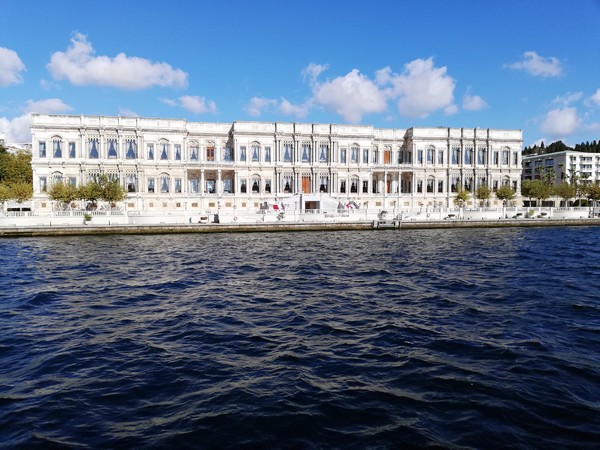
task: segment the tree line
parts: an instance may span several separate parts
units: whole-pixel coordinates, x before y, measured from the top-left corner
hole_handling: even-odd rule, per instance
[[[589,141],[580,144],[576,144],[574,148],[569,147],[561,141],[554,142],[546,147],[543,141],[538,145],[528,146],[523,149],[523,155],[529,155],[544,154],[560,152],[568,150],[589,153],[600,153],[600,141],[595,140],[590,143]]]
[[[583,206],[588,202],[595,204],[600,198],[600,184],[590,182],[587,176],[578,174],[573,170],[569,170],[567,174],[562,177],[558,180],[554,169],[550,168],[549,169],[539,168],[537,179],[530,179],[522,181],[521,192],[522,196],[528,198],[531,204],[532,199],[536,199],[539,205],[545,201],[552,197],[558,197],[564,201],[565,206],[569,206],[569,201],[575,199],[574,206]]]
[[[9,153],[4,147],[0,145],[0,205],[10,200],[13,200],[20,204],[31,198],[33,194],[32,181],[33,178],[31,164],[31,154],[24,151],[20,151],[16,153]]]

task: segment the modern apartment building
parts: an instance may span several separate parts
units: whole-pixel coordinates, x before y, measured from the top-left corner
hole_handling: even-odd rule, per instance
[[[437,127],[398,129],[358,125],[273,122],[241,122],[225,123],[191,122],[182,119],[49,115],[33,115],[31,123],[35,210],[52,208],[46,192],[51,183],[64,182],[80,185],[102,173],[119,180],[128,193],[126,205],[128,211],[151,212],[238,208],[242,210],[255,210],[267,205],[281,205],[303,210],[313,210],[339,208],[400,209],[424,207],[451,207],[459,187],[472,190],[484,183],[494,189],[501,185],[510,185],[519,191],[521,176],[522,130],[507,130]]]

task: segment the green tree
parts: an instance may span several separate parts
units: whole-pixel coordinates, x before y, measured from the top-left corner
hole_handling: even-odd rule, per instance
[[[553,194],[561,198],[565,202],[565,206],[568,206],[568,201],[573,198],[577,195],[577,191],[576,187],[572,184],[563,181],[554,187]]]
[[[100,176],[100,183],[102,190],[102,200],[103,200],[109,203],[111,207],[114,207],[116,202],[120,202],[126,198],[127,193],[123,187],[120,184],[118,179],[111,179],[105,175]]]
[[[8,185],[4,183],[0,183],[0,204],[4,205],[7,201],[11,200],[13,197],[12,189]]]
[[[96,209],[98,200],[102,198],[102,188],[100,184],[96,181],[92,181],[78,187],[78,198],[79,198],[87,202],[91,202],[92,209]]]
[[[491,192],[490,188],[486,184],[482,184],[476,189],[475,193],[475,197],[483,203],[490,198],[491,194]]]
[[[12,198],[16,200],[20,205],[25,201],[30,199],[33,195],[33,188],[31,183],[22,181],[18,181],[10,184],[10,188],[12,192]]]
[[[460,187],[456,193],[456,196],[453,203],[457,204],[464,204],[469,200],[471,193],[470,191],[461,188]]]
[[[23,151],[19,151],[15,155],[4,151],[0,153],[0,181],[10,184],[10,183],[23,182],[32,184],[32,179],[31,154]]]
[[[60,203],[62,208],[65,209],[70,206],[72,202],[80,198],[79,196],[80,194],[79,190],[73,185],[69,183],[65,184],[61,182],[61,183],[54,183],[48,191],[48,195],[51,199],[56,201]]]
[[[586,197],[591,201],[593,206],[596,206],[596,202],[600,200],[600,184],[597,182],[593,184],[588,184],[586,187]]]
[[[516,195],[516,193],[514,189],[508,185],[504,185],[502,186],[501,186],[497,189],[495,194],[498,199],[504,202],[505,201],[513,200]]]

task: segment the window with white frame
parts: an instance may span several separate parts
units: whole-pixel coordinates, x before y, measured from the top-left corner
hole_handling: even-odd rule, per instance
[[[190,160],[193,161],[198,161],[198,155],[199,149],[197,145],[194,145],[190,147]]]
[[[246,160],[246,146],[240,146],[240,156],[239,160],[243,162],[247,161]]]
[[[453,145],[451,149],[451,164],[457,165],[460,161],[460,147],[457,145]]]
[[[155,179],[152,177],[151,177],[147,179],[147,187],[148,193],[154,193],[155,191]]]
[[[175,144],[174,147],[175,156],[175,160],[180,161],[181,159],[181,145],[179,144]]]
[[[257,143],[253,143],[251,146],[251,161],[254,162],[259,162],[260,160],[260,145]]]
[[[283,149],[283,161],[286,162],[291,162],[292,160],[292,145],[289,143],[285,143]]]
[[[322,162],[327,162],[328,148],[329,147],[325,144],[321,144],[320,146],[319,157],[319,162],[324,163]]]
[[[107,142],[108,146],[108,150],[107,155],[109,159],[115,159],[118,157],[117,152],[117,140],[115,139],[108,139]]]
[[[345,148],[341,148],[340,151],[340,163],[344,164],[346,163],[346,159],[347,149]]]
[[[126,153],[126,159],[136,159],[137,157],[137,145],[135,140],[133,139],[128,139],[125,141]]]
[[[166,142],[162,142],[160,145],[160,159],[163,160],[168,160],[169,158],[169,147],[167,143]]]
[[[182,191],[182,180],[179,178],[175,178],[174,181],[174,189],[175,193],[181,193]]]
[[[368,164],[369,160],[369,150],[367,149],[363,149],[363,154],[362,163],[364,164]]]
[[[147,144],[147,159],[150,160],[154,160],[154,144]]]
[[[444,150],[440,149],[437,153],[438,157],[437,162],[438,164],[443,165],[444,163]]]
[[[358,163],[358,159],[359,147],[355,145],[354,145],[352,146],[351,147],[351,163]]]
[[[45,158],[46,156],[46,142],[40,141],[39,143],[38,150],[39,154],[38,152],[40,158]]]
[[[269,146],[265,146],[264,151],[264,158],[265,162],[270,163],[271,161],[271,147]]]
[[[62,143],[60,139],[54,139],[53,142],[53,157],[56,158],[62,158]]]
[[[69,142],[68,144],[69,158],[76,158],[76,143],[74,142]]]
[[[464,150],[464,164],[467,165],[472,165],[473,161],[472,160],[473,152],[473,148],[471,147],[466,147]]]
[[[95,138],[93,138],[88,141],[88,146],[89,150],[88,157],[91,159],[98,159],[99,157],[99,153],[98,148],[99,144],[99,140]]]
[[[301,158],[302,162],[310,162],[311,158],[310,159],[311,148],[310,144],[306,143],[303,143],[301,149],[302,149]]]
[[[427,160],[427,164],[433,164],[434,162],[434,160],[435,148],[431,146],[427,148],[427,154],[426,156]]]
[[[477,150],[477,164],[480,165],[485,165],[487,162],[486,158],[487,154],[487,149],[484,147],[479,146]]]
[[[161,174],[160,179],[160,192],[163,193],[169,193],[170,183],[169,175],[167,174]]]

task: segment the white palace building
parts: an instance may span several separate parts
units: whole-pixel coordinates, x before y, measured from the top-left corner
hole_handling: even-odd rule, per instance
[[[216,210],[254,213],[262,209],[306,211],[338,211],[342,208],[398,211],[422,208],[453,208],[457,189],[461,186],[473,192],[478,185],[486,184],[493,190],[502,185],[510,185],[519,193],[521,170],[522,130],[508,130],[436,127],[400,129],[355,125],[238,121],[231,123],[190,122],[181,119],[52,115],[33,114],[31,123],[34,189],[33,210],[50,210],[53,206],[46,193],[51,183],[64,182],[80,185],[103,173],[118,179],[128,193],[124,207],[132,214],[161,214],[165,212],[194,215]],[[490,206],[502,206],[492,195]]]

